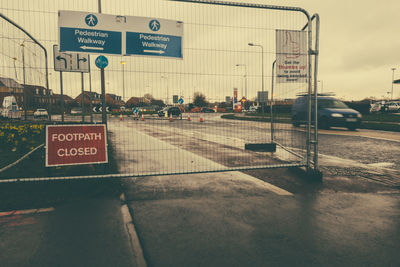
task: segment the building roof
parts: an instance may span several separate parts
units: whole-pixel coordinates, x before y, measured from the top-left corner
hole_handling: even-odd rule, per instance
[[[0,85],[1,87],[14,88],[22,88],[24,87],[13,79],[9,78],[0,77]]]

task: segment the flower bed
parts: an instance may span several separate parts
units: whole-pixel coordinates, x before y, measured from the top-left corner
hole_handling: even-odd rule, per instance
[[[3,153],[7,152],[15,152],[18,154],[22,154],[34,149],[38,145],[44,142],[44,131],[45,125],[38,123],[16,123],[4,122],[0,124],[0,146]]]

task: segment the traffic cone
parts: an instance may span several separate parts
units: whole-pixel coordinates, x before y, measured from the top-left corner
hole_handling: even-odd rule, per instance
[[[188,115],[188,119],[187,117],[188,121],[191,121],[190,112]]]
[[[203,118],[204,117],[200,116],[200,121],[201,123],[204,122]]]
[[[169,119],[170,122],[174,121],[173,120],[172,114],[171,112]]]
[[[119,117],[121,122],[123,119],[122,112]]]
[[[144,121],[144,117],[142,112],[141,117],[141,121]]]
[[[166,110],[164,117],[167,118],[168,118],[168,112]]]

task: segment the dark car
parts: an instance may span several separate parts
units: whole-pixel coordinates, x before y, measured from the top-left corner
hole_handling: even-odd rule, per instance
[[[214,109],[203,107],[201,110],[202,113],[213,113],[216,111]]]
[[[325,96],[318,96],[317,100],[318,104],[318,120],[319,128],[324,129],[329,129],[331,126],[344,127],[348,128],[350,130],[354,130],[360,126],[362,115],[357,111],[348,107],[345,103],[333,97]],[[292,107],[292,122],[294,126],[298,126],[307,122],[308,107],[307,102],[307,96],[298,97]],[[314,114],[312,114],[312,122],[314,118]],[[312,103],[312,108],[314,105],[314,100]]]
[[[159,111],[158,112],[158,116],[160,117],[164,117],[166,114],[166,112],[169,118],[172,114],[173,117],[177,117],[181,119],[182,119],[182,114],[181,110],[177,107],[166,107]]]

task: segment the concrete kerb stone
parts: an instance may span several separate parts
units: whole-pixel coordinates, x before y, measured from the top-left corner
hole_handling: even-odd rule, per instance
[[[144,257],[142,246],[135,228],[132,217],[127,204],[126,205],[126,200],[125,195],[123,192],[120,196],[121,204],[122,204],[121,208],[121,212],[123,217],[123,221],[126,227],[129,236],[132,249],[135,256],[136,263],[138,267],[147,267],[147,263]]]

